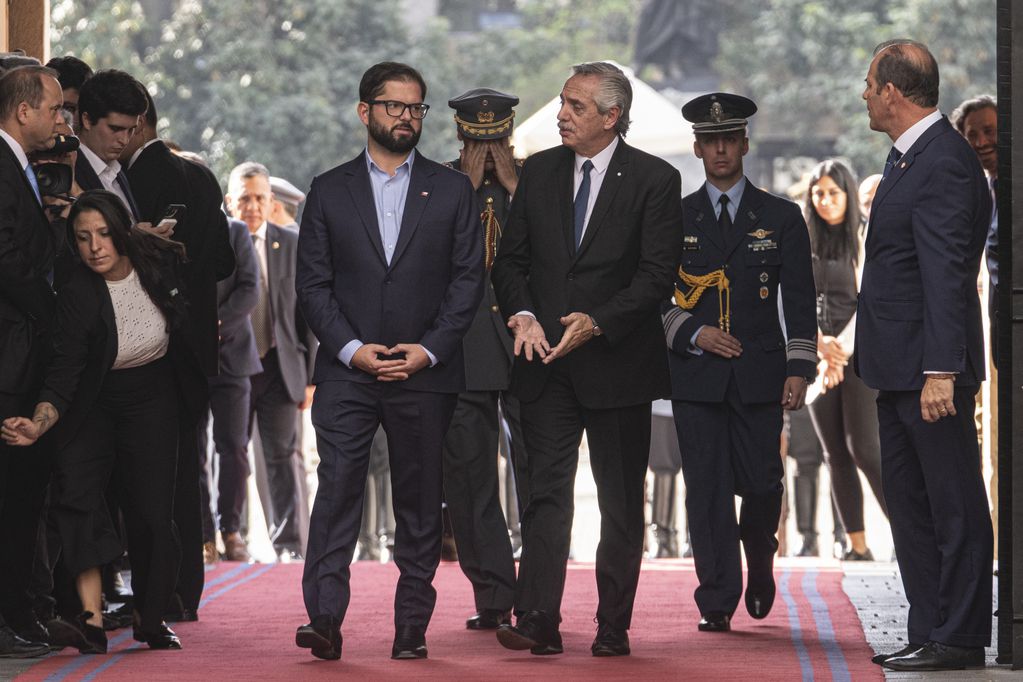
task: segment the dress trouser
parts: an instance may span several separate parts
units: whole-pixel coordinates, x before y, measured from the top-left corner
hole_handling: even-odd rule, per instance
[[[400,383],[328,381],[318,384],[312,412],[320,461],[317,471],[319,484],[311,515],[308,547],[303,577],[304,602],[310,619],[324,614],[343,620],[350,600],[350,568],[360,528],[371,444],[378,425],[382,424],[387,436],[396,529],[393,557],[400,573],[395,594],[395,626],[428,626],[437,597],[432,582],[440,557],[441,540],[442,456],[443,441],[454,409],[457,395],[407,390]]]
[[[866,386],[854,372],[848,371],[842,383],[818,397],[808,408],[814,427],[825,449],[825,458],[830,471],[835,502],[847,531],[851,533],[865,530],[863,493],[857,468],[863,471],[883,511],[887,514],[881,479],[881,459],[876,406],[877,392]]]
[[[267,516],[268,530],[276,552],[288,551],[303,554],[298,524],[299,502],[294,460],[299,457],[297,430],[298,405],[289,395],[282,376],[276,349],[272,347],[261,360],[264,372],[251,376],[250,419],[255,416],[265,464],[271,499]],[[250,420],[249,431],[251,436],[252,424]]]
[[[592,472],[596,485],[601,516],[600,537],[596,555],[596,578],[598,594],[597,620],[623,630],[630,627],[642,556],[644,531],[644,483],[649,453],[651,417],[651,403],[608,409],[592,409],[582,406],[562,361],[556,362],[539,397],[531,402],[521,401],[521,417],[529,465],[529,500],[523,512],[522,529],[523,548],[515,597],[515,610],[518,615],[534,610],[543,611],[559,623],[574,510],[574,485],[581,437],[586,431]]]
[[[29,447],[10,447],[0,440],[0,625],[5,620],[19,628],[33,612],[33,605],[29,590],[41,515],[53,461],[52,449],[47,438]],[[32,416],[35,404],[35,391],[28,394],[14,394],[0,393],[0,420],[15,416]]]
[[[224,534],[238,532],[241,527],[241,516],[246,498],[247,480],[250,473],[248,457],[249,427],[250,378],[222,374],[216,377],[209,378],[210,402],[210,413],[201,419],[199,428],[201,468],[204,481],[201,490],[203,494],[204,529],[204,541],[214,540],[216,524]],[[213,424],[212,430],[217,477],[216,520],[210,498],[210,486],[206,476],[205,460],[208,455],[207,425],[211,414]]]
[[[955,387],[954,396],[956,414],[931,423],[922,421],[919,391],[880,391],[877,402],[882,461],[882,480],[888,504],[894,543],[909,607],[908,622],[909,642],[917,644],[933,641],[952,646],[974,647],[989,646],[991,631],[993,536],[983,479],[974,416],[976,387]]]
[[[498,475],[498,391],[472,391],[459,394],[453,416],[445,439],[443,468],[445,497],[458,549],[458,561],[463,572],[472,584],[477,612],[484,609],[511,610],[514,601],[515,568],[506,520],[501,508]]]
[[[202,501],[200,465],[203,461],[199,449],[199,418],[183,405],[179,405],[179,418],[177,483],[175,488],[174,519],[179,535],[181,550],[180,566],[175,593],[180,600],[182,609],[197,611],[204,587],[205,573],[203,550]],[[190,400],[204,403],[198,414],[208,413],[208,396],[187,396]]]
[[[136,609],[140,612],[142,629],[155,632],[171,599],[177,581],[180,552],[178,535],[173,519],[179,429],[177,395],[169,360],[161,359],[141,367],[108,372],[96,404],[71,442],[57,454],[54,481],[54,516],[61,535],[63,557],[70,573],[76,575],[116,559],[123,550],[102,493],[112,479],[123,512],[132,562],[132,587]]]
[[[773,556],[778,546],[776,535],[781,510],[783,469],[780,454],[780,440],[783,420],[781,405],[776,403],[743,404],[733,378],[727,387],[724,402],[673,401],[673,410],[682,456],[682,470],[686,488],[686,504],[694,562],[699,583],[694,597],[702,615],[714,612],[732,615],[737,607],[743,588],[740,540],[749,562]],[[743,497],[738,522],[735,513],[735,495]]]

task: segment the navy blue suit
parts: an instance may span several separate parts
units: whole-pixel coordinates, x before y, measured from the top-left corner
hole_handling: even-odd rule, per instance
[[[313,378],[317,388],[312,413],[321,461],[318,469],[319,485],[311,517],[303,590],[309,616],[331,615],[343,621],[350,595],[349,570],[359,530],[371,442],[378,425],[382,424],[387,435],[396,523],[395,561],[401,571],[395,597],[395,625],[427,626],[437,597],[431,583],[440,557],[441,532],[442,446],[458,393],[465,388],[462,342],[482,298],[484,270],[480,220],[473,189],[467,176],[415,154],[397,243],[390,264],[385,258],[366,158],[364,154],[315,178],[307,198],[299,238],[296,284],[303,315],[320,342]],[[400,343],[420,343],[437,358],[437,365],[421,370],[404,381],[387,383],[339,361],[339,351],[353,339],[390,346]]]
[[[781,507],[783,469],[780,452],[782,422],[781,400],[786,376],[801,376],[812,380],[816,372],[816,306],[808,230],[796,204],[758,189],[747,181],[730,233],[723,236],[705,185],[683,199],[683,246],[679,271],[698,278],[722,269],[729,282],[730,296],[719,298],[716,286],[707,287],[692,308],[684,309],[673,302],[665,304],[662,317],[669,351],[674,416],[681,453],[691,540],[699,583],[695,596],[700,612],[733,614],[743,590],[740,539],[750,565],[770,571],[770,561],[777,548],[776,534]],[[730,332],[743,346],[738,358],[726,358],[709,352],[691,353],[691,341],[700,326],[719,326],[723,306],[730,310]],[[742,496],[741,515],[737,523],[733,496]],[[779,319],[778,296],[784,309],[785,331]],[[675,289],[686,293],[690,287],[678,280]]]
[[[910,608],[908,627],[910,643],[920,644],[930,640],[954,646],[987,646],[991,634],[992,534],[974,424],[975,394],[985,374],[981,311],[976,282],[991,214],[991,199],[979,161],[967,142],[943,118],[925,131],[879,185],[872,208],[857,316],[855,369],[869,387],[879,389],[878,408],[882,456],[882,477],[896,549]],[[927,371],[957,373],[954,400],[957,414],[927,424],[921,417],[920,396]]]

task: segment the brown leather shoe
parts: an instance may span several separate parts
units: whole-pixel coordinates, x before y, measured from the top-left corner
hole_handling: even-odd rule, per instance
[[[220,559],[219,551],[217,551],[216,542],[210,541],[203,544],[203,554],[204,564],[209,565],[214,565],[218,563]]]
[[[225,547],[224,558],[229,561],[245,562],[247,563],[252,561],[245,541],[238,532],[235,532],[224,535],[223,539]]]

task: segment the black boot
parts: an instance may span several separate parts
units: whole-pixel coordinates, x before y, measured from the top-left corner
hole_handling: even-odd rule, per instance
[[[676,474],[656,473],[654,479],[652,502],[652,523],[657,548],[655,554],[655,558],[679,558],[678,536],[676,528],[676,482],[677,478]]]

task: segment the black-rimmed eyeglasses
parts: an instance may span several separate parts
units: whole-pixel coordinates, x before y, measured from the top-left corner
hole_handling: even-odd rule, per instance
[[[408,109],[412,118],[420,120],[424,119],[431,105],[420,103],[407,104],[403,102],[394,100],[367,100],[365,104],[372,105],[384,105],[386,113],[391,117],[398,118],[402,116],[406,109]]]

